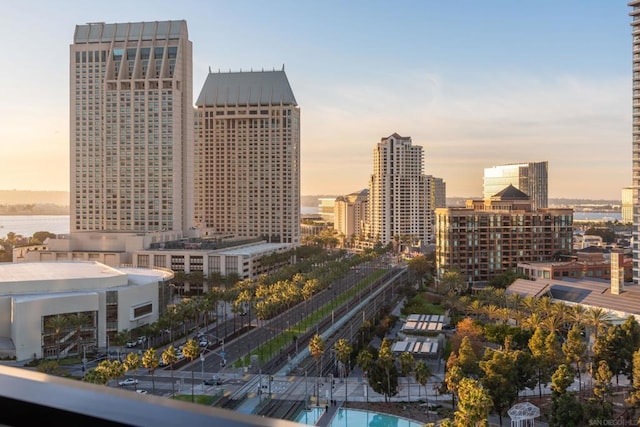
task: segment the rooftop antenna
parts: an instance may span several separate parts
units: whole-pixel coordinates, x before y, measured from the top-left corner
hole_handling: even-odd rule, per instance
[[[285,69],[285,64],[283,63],[282,67],[282,71],[286,70]]]

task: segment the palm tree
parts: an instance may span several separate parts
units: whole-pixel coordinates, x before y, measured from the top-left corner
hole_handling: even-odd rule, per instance
[[[599,307],[589,307],[589,309],[587,310],[585,322],[588,327],[592,330],[596,339],[600,332],[608,325],[609,321],[608,315],[605,310]]]
[[[127,341],[131,340],[131,335],[128,329],[124,329],[113,336],[109,341],[118,348],[118,360],[122,352]]]
[[[400,362],[401,370],[403,374],[406,378],[407,386],[407,399],[410,403],[411,400],[410,395],[410,385],[411,374],[415,367],[415,362],[414,358],[412,354],[408,352],[403,352],[400,356]]]
[[[417,382],[425,388],[425,399],[426,401],[428,396],[427,389],[427,384],[429,377],[433,374],[430,368],[424,361],[420,360],[415,364],[415,377]]]
[[[570,319],[580,327],[584,326],[586,321],[587,309],[583,305],[579,304],[575,304],[570,307],[569,314]]]
[[[97,371],[100,378],[106,378],[105,385],[108,385],[109,380],[118,378],[124,375],[126,371],[125,366],[118,360],[104,360],[94,369]]]
[[[309,343],[309,350],[311,354],[314,358],[316,362],[317,371],[316,384],[316,393],[315,391],[317,405],[319,397],[318,394],[318,380],[321,375],[320,368],[320,362],[325,350],[325,343],[323,339],[320,335],[316,334],[312,338]]]
[[[161,354],[163,364],[166,366],[169,365],[171,368],[172,395],[175,395],[174,383],[173,378],[173,364],[178,360],[176,351],[172,344]]]
[[[75,331],[76,347],[77,352],[79,355],[84,353],[82,348],[81,350],[83,337],[82,336],[82,330],[84,326],[92,325],[93,321],[93,317],[85,313],[77,313],[68,317],[68,321],[70,325],[74,327]]]
[[[183,348],[183,352],[184,356],[192,361],[199,357],[200,353],[200,349],[198,345],[195,340],[189,339]],[[192,368],[191,372],[192,380],[192,388],[191,392],[192,396],[192,402],[194,402],[194,371]]]
[[[345,401],[347,398],[347,380],[349,365],[350,356],[353,349],[347,339],[341,338],[334,344],[334,348],[336,352],[338,360],[343,368],[341,373],[345,376]]]
[[[123,363],[126,371],[134,371],[134,378],[138,377],[136,373],[141,364],[140,358],[138,354],[134,352],[127,353],[127,355]],[[138,388],[137,387],[137,380],[134,384],[134,389]]]
[[[363,349],[357,354],[356,364],[362,369],[368,380],[369,376],[369,371],[372,367],[374,363],[374,359],[372,354],[368,349]],[[367,399],[368,404],[368,393],[366,393]]]
[[[153,348],[149,348],[144,352],[142,360],[142,365],[151,372],[152,380],[152,389],[155,393],[155,376],[154,378],[155,369],[159,366],[159,362],[156,350]]]
[[[69,323],[68,319],[64,316],[60,315],[56,315],[48,318],[45,322],[45,329],[51,333],[53,333],[53,337],[56,344],[56,355],[58,361],[60,358],[60,344],[62,331],[68,327]]]
[[[387,388],[385,394],[385,402],[388,402],[389,393],[391,393],[391,370],[394,365],[395,361],[395,357],[392,351],[390,342],[386,337],[382,341],[378,355],[378,358],[376,362],[384,371],[387,381]]]
[[[481,301],[477,299],[475,299],[466,307],[465,312],[469,315],[473,316],[476,320],[479,320],[480,316],[484,313],[484,309],[485,307]]]

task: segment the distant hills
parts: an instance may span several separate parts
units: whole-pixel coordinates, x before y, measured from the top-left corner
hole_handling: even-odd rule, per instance
[[[47,204],[65,206],[69,206],[70,198],[70,193],[67,191],[38,191],[16,190],[0,190],[0,205],[42,204]]]

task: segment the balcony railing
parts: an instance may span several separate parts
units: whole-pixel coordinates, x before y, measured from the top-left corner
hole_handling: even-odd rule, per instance
[[[261,417],[187,402],[176,401],[165,397],[138,394],[133,392],[40,373],[23,368],[0,365],[0,425],[8,426],[58,425],[123,426],[199,426],[208,425],[230,427],[251,427],[266,426],[293,427],[301,425],[291,421]]]

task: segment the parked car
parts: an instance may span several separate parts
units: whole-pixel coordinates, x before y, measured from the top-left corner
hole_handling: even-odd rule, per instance
[[[205,339],[203,339],[199,342],[199,346],[204,348],[209,346],[209,341]]]
[[[136,341],[129,341],[126,343],[126,347],[128,348],[132,348],[134,347],[139,343]]]
[[[205,379],[204,382],[205,385],[211,385],[209,386],[217,385],[221,385],[222,383],[222,379],[218,376],[214,376],[210,379]]]
[[[139,389],[135,391],[139,394],[144,394],[144,395],[148,394],[147,390],[141,389]]]
[[[138,380],[133,378],[126,378],[118,383],[120,387],[121,386],[126,386],[138,384]]]

